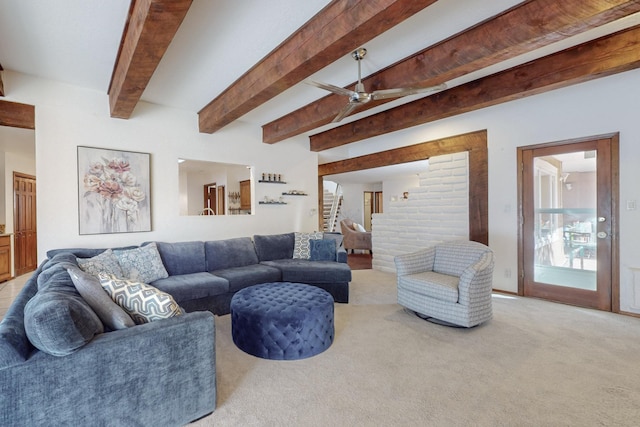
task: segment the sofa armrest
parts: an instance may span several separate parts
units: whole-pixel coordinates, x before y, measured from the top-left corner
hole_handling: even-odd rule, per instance
[[[347,253],[344,247],[338,247],[336,250],[336,261],[339,262],[343,263],[347,263]]]
[[[460,277],[458,288],[458,302],[463,305],[469,306],[491,294],[493,276],[494,260],[492,252],[485,252],[478,261],[465,269]]]
[[[216,403],[215,328],[213,315],[208,312],[196,312],[100,335],[76,352],[62,357],[51,356],[43,352],[36,352],[24,363],[0,371],[0,406],[8,410],[0,411],[0,425],[184,425],[213,411]]]
[[[394,258],[396,269],[397,276],[402,276],[421,272],[432,271],[435,258],[435,247],[431,247],[411,253],[399,255]]]

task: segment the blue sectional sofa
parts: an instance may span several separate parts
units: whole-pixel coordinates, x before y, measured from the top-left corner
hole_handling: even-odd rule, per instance
[[[229,314],[231,297],[239,290],[255,284],[284,281],[310,284],[326,290],[331,294],[336,302],[347,303],[349,298],[349,283],[351,279],[351,270],[347,264],[347,255],[345,249],[337,245],[335,261],[317,261],[293,258],[295,242],[295,232],[275,235],[255,235],[252,239],[247,237],[205,242],[198,241],[173,243],[155,242],[169,276],[150,283],[161,290],[170,293],[186,311],[208,310],[217,315]],[[325,237],[337,237],[326,232]]]
[[[106,327],[75,287],[69,272],[78,267],[78,260],[90,259],[104,253],[107,249],[58,249],[49,251],[46,259],[27,282],[0,324],[0,426],[24,425],[145,425],[164,426],[183,425],[214,411],[216,403],[215,328],[214,315],[229,314],[231,297],[240,289],[259,283],[286,281],[307,283],[328,290],[337,302],[348,302],[351,271],[346,262],[346,251],[336,243],[335,259],[315,260],[293,258],[296,233],[222,240],[168,243],[154,242],[168,276],[151,282],[152,286],[170,294],[186,313],[178,316],[115,330]],[[46,309],[36,321],[30,314],[43,305]],[[325,234],[322,240],[339,239],[339,235]],[[41,328],[36,340],[31,332],[35,328]]]

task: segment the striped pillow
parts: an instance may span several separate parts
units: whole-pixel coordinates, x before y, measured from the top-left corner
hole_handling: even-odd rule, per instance
[[[293,257],[295,259],[310,259],[311,253],[310,240],[318,240],[323,238],[323,232],[303,233],[295,232],[295,239]]]
[[[106,273],[99,273],[100,282],[103,288],[117,304],[123,308],[132,318],[136,324],[146,323],[157,320],[169,318],[183,314],[182,310],[170,294],[163,292],[152,286],[144,283],[122,279]]]

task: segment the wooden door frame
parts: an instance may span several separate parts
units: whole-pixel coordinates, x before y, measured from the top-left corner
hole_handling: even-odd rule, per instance
[[[620,313],[620,276],[619,267],[620,263],[619,254],[619,132],[605,134],[592,136],[532,145],[517,148],[517,188],[518,230],[517,228],[518,242],[517,254],[518,258],[518,295],[524,296],[524,208],[525,210],[523,190],[524,182],[523,159],[523,151],[528,150],[573,144],[604,139],[610,140],[610,160],[611,168],[610,172],[611,188],[611,229],[610,233],[611,245],[611,312]]]
[[[344,160],[318,165],[318,212],[321,213],[323,208],[323,180],[324,176],[399,164],[427,159],[434,156],[464,152],[469,152],[469,194],[468,201],[469,223],[469,239],[488,245],[489,228],[488,221],[488,162],[487,129],[439,139]],[[323,229],[323,218],[320,213],[318,220],[319,224],[319,229]]]
[[[17,230],[16,223],[19,217],[19,213],[17,210],[15,185],[16,178],[30,179],[36,182],[36,198],[37,196],[37,183],[36,176],[20,172],[13,171],[12,179],[13,197],[12,195],[13,205],[13,249],[12,254],[13,260],[13,275],[16,276],[27,273],[21,271],[18,275],[18,267],[16,264],[17,257],[16,259],[17,248],[16,235],[19,231]],[[34,212],[33,212],[35,224],[36,240],[35,253],[31,255],[36,259],[36,263],[35,267],[37,268],[37,198],[34,206]]]

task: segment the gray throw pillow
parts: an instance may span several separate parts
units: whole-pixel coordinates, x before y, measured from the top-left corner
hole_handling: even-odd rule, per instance
[[[103,288],[98,278],[75,267],[70,267],[67,270],[77,290],[83,298],[95,312],[104,324],[111,330],[115,330],[124,329],[135,325],[133,319],[117,304],[113,301],[109,295]]]
[[[159,253],[155,241],[148,245],[128,250],[114,250],[113,252],[117,258],[123,272],[124,276],[120,276],[114,275],[118,278],[125,278],[130,280],[137,281],[147,284],[168,277],[168,273],[165,268]]]
[[[121,278],[123,277],[123,271],[116,257],[110,248],[101,253],[91,258],[76,258],[76,260],[81,270],[82,270],[97,277],[100,272],[106,272]]]

